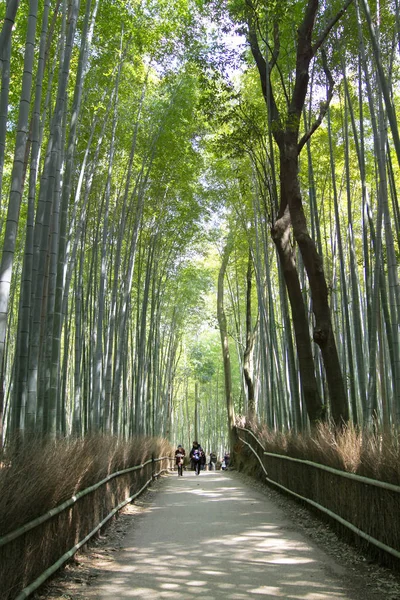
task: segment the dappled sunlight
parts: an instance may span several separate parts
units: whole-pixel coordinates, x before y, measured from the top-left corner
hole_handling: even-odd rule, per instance
[[[186,584],[189,587],[203,587],[208,584],[207,583],[206,581],[194,580],[193,580],[186,582]]]
[[[206,570],[202,570],[202,571],[205,575],[214,576],[220,576],[224,575],[224,571],[220,570],[222,571],[207,570],[206,568]]]
[[[209,498],[218,498],[222,500],[224,499],[222,497],[221,499],[222,493],[223,492],[219,492],[207,493],[201,490],[193,490],[191,493]]]
[[[109,568],[110,572],[97,592],[88,594],[88,598],[120,598],[191,600],[194,596],[205,600],[245,600],[253,596],[271,600],[279,598],[289,600],[352,600],[337,579],[333,579],[321,562],[317,551],[311,548],[293,529],[276,507],[270,504],[267,499],[240,485],[232,485],[232,480],[225,475],[193,475],[186,472],[183,478],[171,477],[165,482],[164,489],[136,527],[132,537]]]

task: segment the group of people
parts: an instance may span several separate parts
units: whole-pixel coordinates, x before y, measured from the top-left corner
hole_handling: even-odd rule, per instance
[[[200,444],[196,441],[194,441],[189,455],[192,467],[196,475],[199,475],[201,470],[206,465],[206,455]],[[183,476],[183,468],[186,452],[182,445],[179,444],[175,452],[175,460],[178,467],[178,476]],[[217,460],[217,456],[214,451],[210,453],[209,468],[211,470],[216,470]],[[221,468],[225,471],[228,467],[230,458],[229,453],[225,453],[224,459],[221,464]]]

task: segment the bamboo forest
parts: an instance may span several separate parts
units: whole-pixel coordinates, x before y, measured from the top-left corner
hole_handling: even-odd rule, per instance
[[[398,0],[8,0],[1,2],[0,207],[0,444],[32,438],[82,438],[93,433],[129,439],[135,436],[158,436],[189,445],[194,438],[222,453],[229,445],[234,423],[258,423],[280,434],[310,432],[320,422],[398,435],[400,416],[400,289],[399,284],[400,204],[400,141],[398,120],[400,72],[400,5]]]

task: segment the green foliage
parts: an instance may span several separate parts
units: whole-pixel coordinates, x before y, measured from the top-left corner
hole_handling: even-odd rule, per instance
[[[216,371],[215,363],[209,355],[210,349],[203,344],[197,344],[191,350],[189,359],[192,367],[195,379],[204,384],[211,381]]]
[[[277,147],[270,136],[283,126],[302,135],[312,126],[326,98],[327,79],[319,51],[311,63],[304,118],[289,112],[295,76],[297,35],[308,1],[281,0],[246,2],[242,0],[106,0],[99,5],[83,88],[83,106],[78,118],[78,130],[68,216],[68,241],[72,247],[77,242],[82,260],[82,283],[78,277],[78,261],[64,265],[74,273],[74,293],[69,295],[70,324],[65,321],[64,327],[73,341],[76,300],[82,290],[83,308],[80,342],[86,354],[81,364],[91,364],[101,266],[99,243],[106,213],[104,209],[114,111],[117,116],[114,163],[111,170],[109,227],[107,233],[107,278],[105,327],[110,323],[116,248],[121,241],[118,299],[122,297],[132,250],[132,234],[138,215],[140,219],[130,304],[130,333],[139,322],[146,280],[146,264],[150,264],[152,305],[145,318],[149,356],[156,344],[151,336],[159,326],[159,372],[166,368],[170,341],[177,349],[175,371],[186,383],[191,407],[194,381],[201,383],[201,402],[205,402],[206,392],[216,399],[216,414],[222,414],[223,382],[220,343],[216,326],[215,295],[223,241],[228,231],[236,236],[227,271],[225,294],[236,406],[243,408],[242,356],[245,343],[246,276],[249,247],[253,258],[252,324],[256,325],[259,303],[266,312],[260,317],[274,324],[278,344],[272,348],[273,339],[258,341],[259,385],[266,397],[261,403],[272,407],[278,375],[285,381],[288,371],[277,263],[269,231],[276,215],[279,186]],[[363,191],[357,147],[349,122],[349,140],[345,139],[345,68],[360,146],[363,142],[365,177],[372,218],[376,217],[379,195],[371,109],[379,110],[379,97],[367,98],[364,81],[359,82],[359,41],[356,9],[352,5],[324,43],[328,67],[335,81],[335,95],[330,106],[333,157],[330,152],[326,119],[310,139],[310,153],[301,152],[299,180],[306,201],[315,192],[315,204],[304,202],[305,212],[314,229],[319,220],[325,267],[333,292],[342,293],[337,280],[337,225],[347,232],[348,209],[344,183],[347,167],[350,176],[354,245],[362,292],[366,291],[364,246],[371,241],[371,231],[365,232],[363,217]],[[20,95],[28,4],[21,3],[12,40],[11,79],[1,213],[4,221],[9,190]],[[43,132],[37,188],[39,193],[60,71],[61,7],[52,6],[41,110]],[[379,26],[382,65],[392,84],[393,102],[398,105],[399,62],[394,45],[397,23],[393,2],[380,3]],[[271,61],[274,99],[282,117],[271,124],[260,86],[260,78],[248,46],[243,43],[253,19],[261,52]],[[10,332],[15,333],[27,216],[27,191],[29,152],[12,286],[14,293]],[[84,14],[82,3],[69,76],[60,167],[62,180],[75,86]],[[313,36],[314,44],[343,4],[342,0],[319,4]],[[339,199],[339,224],[333,220],[332,160],[335,166]],[[367,68],[376,80],[368,31],[364,21],[361,25],[367,54]],[[14,358],[14,336],[10,334],[6,382],[9,387]],[[71,359],[63,375],[73,399],[74,366]],[[395,164],[390,219],[396,216],[395,194],[400,176]],[[80,196],[76,195],[86,150],[88,154]],[[127,352],[134,358],[137,341],[132,333]],[[299,271],[308,307],[308,290],[300,262]],[[136,375],[126,367],[131,396]],[[81,384],[89,386],[83,367],[77,365]],[[127,187],[128,165],[134,143],[131,181]],[[121,219],[126,209],[126,226],[119,241]],[[277,364],[274,381],[265,368]],[[137,215],[138,197],[143,198],[143,211]],[[121,69],[117,98],[115,88],[119,65]],[[349,146],[349,165],[344,151],[346,140]],[[89,174],[96,159],[91,189]],[[379,5],[369,2],[374,16]],[[104,124],[110,98],[113,102]],[[386,246],[382,257],[386,269]],[[347,348],[341,348],[345,363]],[[168,396],[164,388],[158,397]],[[268,334],[259,327],[259,336]],[[93,139],[88,149],[93,124]],[[385,353],[387,341],[381,341]]]

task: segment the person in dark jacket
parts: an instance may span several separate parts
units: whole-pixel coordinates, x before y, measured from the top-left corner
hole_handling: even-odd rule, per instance
[[[229,465],[230,459],[230,455],[227,451],[224,456],[224,458],[221,466],[222,470],[227,470]]]
[[[215,453],[216,452],[211,452],[210,455],[209,469],[213,471],[216,470],[217,456]]]
[[[204,452],[200,444],[196,441],[194,441],[193,444],[190,454],[191,461],[196,475],[200,474],[201,467],[204,457],[205,457]]]
[[[179,444],[176,451],[175,452],[175,458],[176,464],[178,468],[178,476],[183,476],[183,467],[185,455],[185,449]]]

